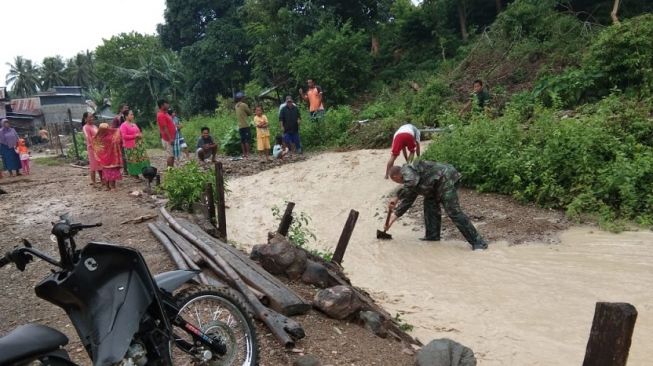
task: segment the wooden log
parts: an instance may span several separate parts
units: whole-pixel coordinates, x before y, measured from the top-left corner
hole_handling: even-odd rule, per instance
[[[633,305],[626,303],[615,303],[597,302],[590,334],[587,345],[583,366],[625,366],[627,362],[633,332],[637,316],[637,310]]]
[[[202,263],[203,259],[198,250],[190,243],[183,237],[173,230],[168,226],[162,222],[158,222],[154,225],[161,231],[176,245],[179,249],[187,254],[191,261],[199,265]]]
[[[200,272],[198,276],[202,284],[210,285],[218,287],[226,287],[225,284],[213,278],[209,279],[203,272]],[[190,269],[202,271],[203,270],[199,267],[197,263],[193,262],[191,258],[184,252],[178,247],[177,248],[181,256],[187,264]],[[173,241],[173,245],[175,244]]]
[[[305,334],[300,324],[293,320],[288,318],[265,307],[249,289],[245,283],[227,261],[222,258],[218,254],[211,250],[209,246],[183,227],[162,208],[161,211],[172,227],[194,244],[206,251],[206,254],[210,254],[219,266],[228,276],[231,280],[235,288],[243,294],[252,307],[257,318],[265,323],[281,344],[288,348],[294,347],[296,339],[304,338]]]
[[[212,183],[207,182],[205,188],[205,193],[204,191],[205,198],[205,202],[207,209],[208,216],[207,218],[214,227],[217,223],[216,218],[216,208],[215,203]]]
[[[221,162],[216,162],[215,165],[216,187],[217,197],[215,197],[217,201],[217,224],[220,237],[225,241],[227,240],[226,213],[225,193],[224,178],[224,173],[223,166]]]
[[[311,309],[311,304],[305,301],[278,279],[264,269],[257,263],[253,261],[245,254],[239,250],[212,237],[195,225],[183,219],[179,218],[177,220],[180,225],[209,246],[209,249],[219,255],[226,260],[243,279],[246,283],[267,296],[271,308],[287,316],[305,314]],[[214,254],[204,251],[212,257]]]
[[[290,227],[293,219],[292,214],[295,204],[294,202],[288,202],[287,205],[286,209],[283,215],[279,226],[277,232],[283,236],[287,236]]]
[[[189,269],[189,267],[181,256],[176,248],[172,243],[156,226],[149,222],[148,227],[152,233],[164,247],[177,267],[178,269],[187,270]]]
[[[203,259],[203,264],[213,271],[219,278],[228,283],[233,284],[230,278],[209,256],[201,252],[200,253]],[[264,304],[268,304],[269,300],[266,295],[254,288],[248,285],[249,290]]]
[[[359,215],[358,211],[352,209],[349,214],[348,218],[343,229],[333,256],[332,261],[336,263],[341,264],[346,250],[350,239],[354,229]]]

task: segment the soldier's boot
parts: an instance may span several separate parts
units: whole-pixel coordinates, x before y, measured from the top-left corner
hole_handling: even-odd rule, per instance
[[[434,198],[424,198],[424,210],[425,232],[425,237],[419,239],[421,240],[428,241],[440,241],[441,219],[441,211],[439,202]]]
[[[480,250],[487,249],[487,244],[478,232],[467,216],[460,207],[456,190],[447,190],[443,195],[443,202],[442,202],[446,212],[456,226],[465,238],[472,246],[472,250]]]

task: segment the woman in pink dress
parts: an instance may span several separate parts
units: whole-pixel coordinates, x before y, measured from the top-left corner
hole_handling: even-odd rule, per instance
[[[98,174],[101,181],[102,178],[102,170],[97,161],[95,154],[93,153],[93,149],[92,145],[93,139],[98,132],[98,128],[94,124],[94,116],[92,113],[86,112],[82,116],[83,127],[83,131],[85,138],[89,163],[89,174],[91,181],[91,185],[96,185],[96,171]]]
[[[134,114],[132,110],[129,110],[124,113],[125,117],[125,122],[121,124],[120,129],[125,155],[127,171],[130,176],[138,178],[144,168],[149,167],[150,163],[142,137],[142,134],[139,128],[134,121]]]

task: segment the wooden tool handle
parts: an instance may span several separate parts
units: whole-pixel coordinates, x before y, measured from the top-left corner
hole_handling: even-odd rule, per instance
[[[384,232],[386,232],[385,226],[386,228],[389,223],[392,212],[392,208],[388,208],[388,211],[384,227]]]

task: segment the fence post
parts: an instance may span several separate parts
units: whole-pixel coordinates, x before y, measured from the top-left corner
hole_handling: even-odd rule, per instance
[[[219,234],[224,241],[227,241],[226,215],[225,196],[224,177],[224,173],[223,166],[221,162],[216,162],[215,165],[216,187],[217,197],[215,197],[217,202],[217,206],[218,212],[217,211],[218,230]]]
[[[211,224],[215,226],[216,224],[216,209],[213,190],[213,183],[207,182],[205,186],[205,202],[207,209],[208,214],[208,218]]]
[[[350,239],[356,224],[359,213],[358,211],[352,209],[350,212],[338,242],[336,249],[332,258],[332,262],[336,263],[341,264],[346,250]]]
[[[62,145],[59,133],[58,124],[54,123],[54,128],[58,144],[61,152],[61,156],[64,157],[65,157],[65,155],[63,149],[63,145]]]
[[[290,227],[293,219],[292,212],[294,208],[295,204],[294,202],[288,202],[287,205],[286,209],[283,215],[279,226],[277,232],[283,236],[287,236]]]
[[[637,311],[633,305],[626,303],[615,303],[597,302],[593,321],[590,334],[587,345],[583,366],[624,366],[626,365],[633,332],[637,315]]]

